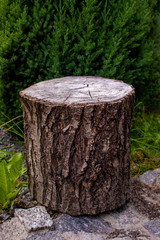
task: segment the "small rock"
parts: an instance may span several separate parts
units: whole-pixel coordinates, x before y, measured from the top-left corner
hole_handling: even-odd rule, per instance
[[[156,180],[155,184],[154,185],[155,187],[159,187],[160,189],[160,175]]]
[[[56,240],[104,240],[111,239],[106,236],[108,235],[103,234],[96,234],[83,232],[79,232],[76,234],[75,234],[72,232],[70,232],[60,233],[56,231],[54,232],[48,232],[44,234],[37,234],[33,235],[30,237],[24,240]],[[133,240],[131,239],[124,239],[127,240]]]
[[[47,212],[45,208],[46,207],[41,206],[37,206],[32,208],[26,209],[15,209],[15,213],[14,215],[19,218],[19,219],[25,226],[27,231],[29,232],[38,230],[46,228],[51,228],[53,224],[53,222],[51,218]]]
[[[125,229],[129,229],[133,226],[132,225],[135,227],[139,225],[139,222],[144,222],[146,221],[146,217],[139,214],[134,207],[129,204],[126,204],[126,205],[118,209],[108,213],[104,213],[100,215],[101,218],[108,222],[113,226],[113,224],[115,225],[117,229],[121,229],[122,227]]]
[[[117,237],[119,238],[114,238],[114,240],[132,240],[132,238],[130,237],[119,237],[121,238]]]
[[[87,217],[83,216],[75,217],[65,214],[63,214],[58,218],[54,220],[53,219],[54,223],[55,231],[50,231],[44,234],[36,234],[25,240],[48,240],[52,239],[61,240],[69,240],[67,239],[74,240],[83,240],[81,239],[90,240],[106,240],[108,236],[116,230],[109,226],[109,224],[105,222],[105,221],[98,217]]]
[[[143,225],[151,234],[155,234],[156,236],[160,237],[160,218],[152,220],[151,220],[146,223]]]
[[[157,173],[160,175],[160,168],[156,169],[153,171]]]
[[[53,240],[51,239],[60,240],[68,240],[64,238],[63,238],[60,233],[56,232],[52,232],[50,231],[46,233],[40,233],[33,235],[30,237],[23,239],[24,240]]]
[[[18,196],[23,196],[27,193],[29,192],[29,188],[28,187],[24,187],[19,191]]]
[[[1,215],[0,213],[0,220],[5,221],[10,217],[10,215],[2,213]]]
[[[140,181],[145,184],[149,185],[151,188],[153,186],[160,174],[158,172],[154,171],[148,171],[146,172],[140,176]]]
[[[3,240],[17,240],[26,239],[28,236],[28,234],[24,226],[19,220],[17,217],[15,217],[11,219],[6,221],[2,224],[0,226],[0,239]]]
[[[81,231],[89,233],[105,233],[109,234],[115,230],[106,222],[102,219],[98,217],[88,217],[84,216],[74,217],[66,214],[62,214],[60,217],[54,220],[54,225],[56,230],[62,232],[71,232],[76,234]]]

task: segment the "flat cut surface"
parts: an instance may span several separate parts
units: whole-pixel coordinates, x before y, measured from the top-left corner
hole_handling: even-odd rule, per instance
[[[55,104],[64,104],[68,105],[73,104],[96,103],[97,102],[109,102],[118,100],[129,94],[133,89],[130,85],[126,84],[123,82],[118,80],[108,79],[100,77],[81,77],[71,77],[59,78],[38,83],[20,92],[20,94],[30,98],[34,98],[34,100],[46,101]]]

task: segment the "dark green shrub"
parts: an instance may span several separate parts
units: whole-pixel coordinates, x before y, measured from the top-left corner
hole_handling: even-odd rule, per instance
[[[109,78],[120,79],[135,86],[137,99],[152,104],[156,98],[158,90],[157,65],[158,56],[157,53],[157,46],[158,40],[151,37],[156,30],[157,21],[153,14],[153,10],[158,7],[158,1],[145,0],[114,0],[110,1],[104,0],[71,0],[57,1],[48,0],[44,1],[36,0],[29,1],[23,0],[16,0],[9,2],[5,2],[4,6],[0,13],[2,17],[0,21],[0,82],[2,98],[5,105],[3,109],[5,113],[11,116],[18,115],[21,111],[18,94],[20,90],[36,82],[57,77],[72,75],[90,75],[103,76]],[[157,10],[156,16],[159,14]]]

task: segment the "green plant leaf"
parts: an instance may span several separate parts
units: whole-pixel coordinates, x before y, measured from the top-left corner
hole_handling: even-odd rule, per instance
[[[28,182],[27,181],[19,182],[17,180],[17,188],[22,187],[28,187]]]
[[[23,167],[21,171],[21,176],[27,173],[27,168],[25,168]]]
[[[12,184],[10,180],[10,175],[8,170],[6,161],[4,159],[0,164],[0,202],[2,205],[6,202],[7,198],[7,196],[12,190],[13,192],[12,185]]]
[[[11,157],[8,161],[7,167],[10,174],[10,177],[11,181],[15,183],[18,178],[22,175],[23,163],[23,155],[20,153],[16,153],[15,155]]]
[[[0,161],[5,160],[6,160],[6,155],[8,155],[4,152],[0,151]]]
[[[23,155],[20,153],[16,153],[6,161],[7,160],[2,160],[0,163],[0,208],[5,210],[10,209],[12,208],[14,201],[14,200],[19,192],[22,188],[22,187],[27,186],[27,182],[23,182],[17,181],[19,177],[26,173],[26,168],[23,168]],[[4,154],[1,156],[6,156],[6,153],[1,152]]]
[[[8,208],[12,208],[14,201],[14,200],[17,196],[20,190],[22,189],[23,185],[20,185],[18,189],[16,191],[12,192],[11,192],[6,196],[7,200],[4,204],[3,207],[4,209]]]
[[[0,153],[5,153],[7,156],[7,154],[14,155],[16,153],[4,150],[0,150]]]

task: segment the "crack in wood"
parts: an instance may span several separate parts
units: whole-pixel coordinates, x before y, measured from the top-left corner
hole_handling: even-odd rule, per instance
[[[80,89],[84,89],[86,87],[80,87],[78,88],[74,88],[73,91],[76,90]]]
[[[67,96],[63,103],[64,103],[70,98],[71,94],[68,95],[70,96]]]
[[[89,94],[92,100],[92,97],[90,92],[89,90]]]

